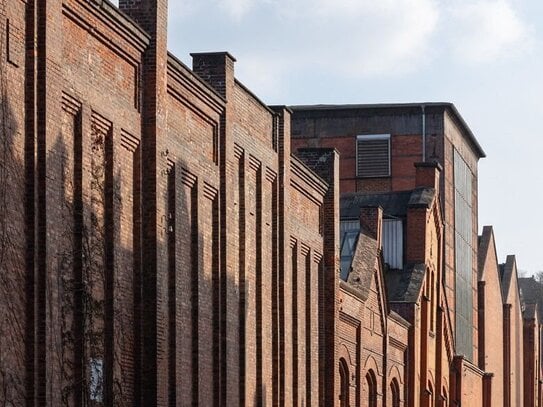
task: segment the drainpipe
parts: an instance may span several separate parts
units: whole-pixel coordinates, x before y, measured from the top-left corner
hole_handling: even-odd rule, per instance
[[[425,162],[426,160],[426,147],[425,149],[426,141],[426,123],[425,106],[423,103],[421,106],[421,110],[422,118],[421,116],[422,122],[422,161]]]

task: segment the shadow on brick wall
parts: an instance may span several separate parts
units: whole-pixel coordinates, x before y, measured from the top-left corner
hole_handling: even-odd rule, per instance
[[[25,274],[25,223],[23,202],[25,193],[23,151],[24,144],[21,127],[17,124],[9,99],[2,64],[0,64],[0,225],[0,401],[5,405],[22,406],[25,398],[25,316],[27,276]]]
[[[192,226],[190,198],[176,188],[170,192],[170,206],[165,198],[167,223],[159,226],[157,252],[166,256],[158,283],[159,307],[157,320],[152,320],[142,307],[142,299],[148,290],[142,257],[139,160],[129,177],[115,158],[113,142],[93,134],[77,134],[76,123],[62,122],[62,131],[47,150],[43,183],[47,189],[38,194],[33,142],[25,144],[6,91],[3,86],[0,119],[1,138],[0,151],[0,402],[12,406],[22,406],[36,398],[45,397],[46,405],[134,405],[151,392],[159,399],[168,398],[170,403],[193,404],[209,399],[220,400],[226,380],[218,360],[224,360],[224,343],[225,315],[221,308],[221,292],[239,298],[238,282],[225,279],[218,265],[218,245],[214,250],[215,262],[210,275],[203,273],[208,256],[204,251],[206,235]],[[156,368],[149,371],[168,386],[165,395],[146,387],[144,359],[149,352],[155,354]],[[149,323],[157,326],[157,350],[145,349],[143,340]],[[37,211],[41,195],[45,211]],[[182,168],[185,164],[177,161],[174,168]],[[41,233],[44,240],[34,239]],[[76,137],[65,137],[70,131]],[[82,143],[91,148],[84,151]]]

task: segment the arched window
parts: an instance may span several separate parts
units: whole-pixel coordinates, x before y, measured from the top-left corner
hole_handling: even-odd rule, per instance
[[[434,392],[432,384],[429,380],[427,386],[427,397],[428,407],[433,407],[434,405]]]
[[[447,391],[445,387],[443,387],[442,392],[442,405],[443,407],[447,407],[448,405],[448,398]]]
[[[347,364],[344,358],[340,358],[339,364],[340,384],[340,407],[349,407],[349,372]]]
[[[400,388],[397,380],[394,378],[391,382],[390,384],[392,407],[400,407]]]
[[[373,371],[371,370],[370,369],[366,375],[367,395],[367,406],[370,407],[377,407],[377,382],[376,377]]]

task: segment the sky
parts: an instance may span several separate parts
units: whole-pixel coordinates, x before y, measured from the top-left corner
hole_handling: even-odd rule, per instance
[[[543,1],[538,0],[169,0],[168,38],[170,51],[191,67],[190,52],[229,51],[236,59],[236,77],[267,104],[431,102],[453,102],[470,127],[487,154],[479,163],[479,230],[485,225],[493,225],[500,263],[509,254],[516,254],[518,267],[527,275],[543,270],[543,136],[540,124],[543,118]]]

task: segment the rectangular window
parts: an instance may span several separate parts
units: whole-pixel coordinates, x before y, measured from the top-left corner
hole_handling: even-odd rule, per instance
[[[454,197],[455,225],[455,260],[456,310],[456,352],[465,356],[468,360],[472,360],[473,354],[473,282],[473,237],[474,233],[472,219],[472,188],[473,176],[468,166],[458,152],[454,149],[454,185],[455,193]]]
[[[102,358],[92,358],[89,360],[90,374],[90,382],[89,384],[90,400],[99,403],[103,403],[103,391],[104,369],[103,362]]]
[[[380,134],[378,135],[357,135],[356,144],[357,176],[366,178],[371,177],[386,177],[390,176],[390,134]]]
[[[392,269],[403,269],[403,223],[401,219],[383,219],[382,239],[383,249],[383,257],[385,262]]]

